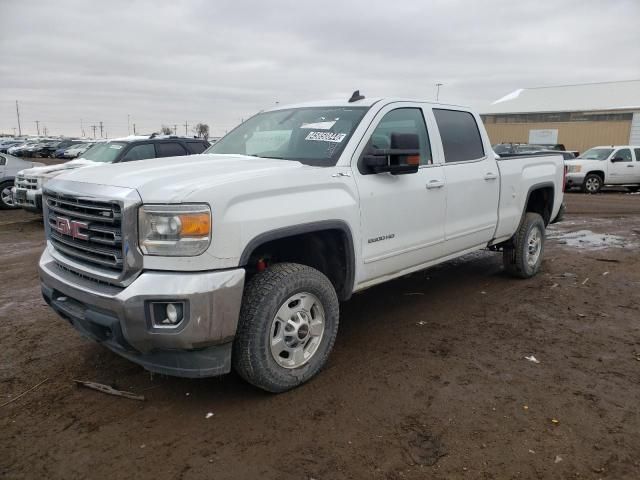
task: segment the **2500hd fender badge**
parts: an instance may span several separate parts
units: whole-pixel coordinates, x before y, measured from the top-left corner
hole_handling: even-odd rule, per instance
[[[388,234],[386,235],[385,235],[368,239],[368,242],[369,244],[385,240],[392,239],[395,237],[395,234]]]

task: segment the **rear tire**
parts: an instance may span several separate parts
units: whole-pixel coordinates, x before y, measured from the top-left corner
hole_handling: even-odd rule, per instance
[[[599,175],[595,174],[588,174],[583,181],[582,190],[585,193],[591,194],[595,194],[599,192],[602,188],[603,180]]]
[[[13,203],[12,195],[11,194],[11,190],[13,186],[13,182],[9,181],[7,182],[0,183],[0,209],[5,210],[18,208]]]
[[[286,391],[304,383],[316,375],[325,364],[332,349],[337,334],[339,321],[339,305],[337,295],[332,284],[324,274],[308,266],[292,263],[279,263],[252,277],[245,290],[238,327],[234,343],[232,360],[235,371],[248,382],[266,391],[277,393]]]
[[[507,247],[503,250],[503,263],[506,272],[513,276],[520,278],[530,278],[537,274],[541,265],[544,253],[545,227],[543,219],[539,214],[531,212],[527,212],[517,231],[512,239],[513,246]]]

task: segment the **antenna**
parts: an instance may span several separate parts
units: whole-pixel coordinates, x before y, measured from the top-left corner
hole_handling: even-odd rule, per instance
[[[355,90],[357,91],[354,91],[351,97],[348,101],[350,103],[365,99],[366,98],[362,95],[360,95],[360,91],[359,90]]]

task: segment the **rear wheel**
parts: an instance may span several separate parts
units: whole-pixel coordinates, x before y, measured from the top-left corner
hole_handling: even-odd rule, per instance
[[[599,175],[595,174],[588,174],[585,178],[582,187],[583,193],[595,194],[599,192],[602,187],[603,180]]]
[[[0,209],[11,209],[18,208],[14,204],[11,190],[13,186],[13,182],[4,182],[0,184]]]
[[[521,278],[529,278],[534,276],[538,272],[541,265],[544,251],[545,231],[544,221],[540,215],[529,211],[525,216],[512,240],[513,246],[503,249],[503,262],[505,270],[511,275]]]
[[[263,272],[256,274],[249,282],[246,288],[233,350],[233,365],[238,374],[250,383],[269,392],[283,392],[304,383],[314,376],[325,364],[335,341],[339,320],[339,306],[336,292],[327,277],[317,270],[307,266],[293,263],[274,264]]]

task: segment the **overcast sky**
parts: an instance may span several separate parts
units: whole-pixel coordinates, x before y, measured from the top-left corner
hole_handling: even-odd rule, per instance
[[[92,133],[90,126],[103,121],[105,132],[112,137],[128,134],[127,114],[139,133],[158,131],[161,126],[178,124],[178,133],[185,133],[184,123],[208,122],[213,135],[221,135],[251,114],[273,105],[328,98],[346,98],[357,88],[366,96],[398,96],[434,100],[437,82],[441,82],[440,101],[481,107],[513,90],[524,87],[640,78],[640,0],[542,0],[474,1],[434,0],[296,1],[69,1],[0,0],[0,132],[11,133],[17,126],[15,101],[19,100],[23,133],[36,134],[36,120],[52,134],[80,135],[81,119],[87,135]]]

